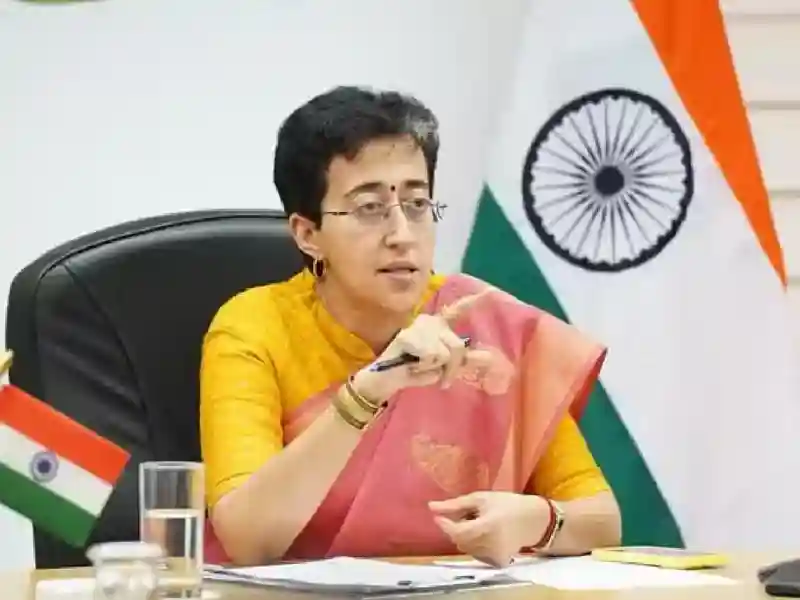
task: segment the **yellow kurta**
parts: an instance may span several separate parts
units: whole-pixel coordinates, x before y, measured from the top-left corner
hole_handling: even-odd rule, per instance
[[[230,299],[217,313],[204,340],[202,360],[200,415],[202,456],[206,467],[207,501],[211,507],[225,494],[240,485],[283,446],[283,417],[304,401],[374,360],[375,355],[366,343],[337,323],[320,303],[313,289],[313,275],[304,271],[288,281],[247,290]],[[566,501],[609,490],[609,486],[591,454],[574,420],[568,416],[558,425],[553,439],[538,464],[531,482],[530,492],[556,500]],[[421,305],[443,284],[445,277],[433,275]]]

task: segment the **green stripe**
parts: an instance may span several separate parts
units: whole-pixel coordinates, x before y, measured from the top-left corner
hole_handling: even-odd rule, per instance
[[[684,543],[678,525],[636,445],[602,385],[598,383],[592,394],[580,423],[581,429],[594,456],[609,482],[619,502],[623,518],[623,544],[644,544],[683,547]],[[505,216],[489,188],[485,187],[479,201],[475,223],[462,264],[463,271],[493,284],[523,301],[536,306],[566,321],[568,317],[538,266]]]
[[[0,463],[0,503],[28,518],[37,527],[42,528],[63,541],[76,547],[83,547],[95,523],[95,517],[79,507],[4,465]]]

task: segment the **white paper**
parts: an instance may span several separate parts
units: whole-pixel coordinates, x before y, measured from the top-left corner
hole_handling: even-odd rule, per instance
[[[498,572],[485,569],[451,568],[433,565],[421,565],[399,564],[377,560],[342,557],[327,560],[246,568],[230,569],[231,573],[266,580],[279,581],[284,580],[319,585],[384,586],[408,585],[415,588],[445,585],[455,585],[462,584],[466,581],[481,581],[495,576]]]
[[[519,557],[510,567],[499,569],[475,560],[441,560],[432,565],[418,565],[400,564],[370,559],[340,558],[291,564],[233,569],[231,573],[273,581],[287,580],[309,584],[325,585],[374,586],[395,586],[404,581],[415,588],[463,583],[466,578],[476,583],[504,573],[519,582],[527,582],[549,587],[567,590],[616,590],[640,588],[686,587],[716,585],[730,585],[738,582],[715,574],[599,561],[588,556],[561,558]]]
[[[504,568],[498,568],[478,560],[462,559],[457,559],[437,560],[434,565],[457,568],[482,569],[482,570],[491,569],[497,571],[503,571],[513,566],[528,565],[537,563],[547,559],[546,558],[531,556],[520,556],[512,559],[512,565]]]
[[[734,580],[714,574],[639,565],[605,562],[586,556],[582,557],[556,558],[543,559],[533,564],[513,565],[504,569],[505,573],[518,580],[565,590],[615,590],[639,588],[681,587],[736,584]]]

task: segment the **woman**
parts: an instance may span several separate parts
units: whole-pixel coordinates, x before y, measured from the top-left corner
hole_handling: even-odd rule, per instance
[[[279,131],[273,176],[298,246],[310,267],[286,282],[249,289],[230,300],[219,310],[204,340],[201,380],[201,433],[211,528],[207,548],[207,561],[258,564],[283,558],[318,558],[334,555],[365,556],[436,555],[463,552],[494,564],[504,564],[525,549],[559,553],[578,553],[619,542],[620,520],[616,502],[571,416],[579,413],[602,365],[604,350],[571,327],[471,277],[433,275],[435,228],[443,207],[430,200],[438,151],[437,122],[430,111],[413,99],[398,94],[340,87],[311,100],[289,116]],[[404,356],[413,361],[384,369],[375,366]]]

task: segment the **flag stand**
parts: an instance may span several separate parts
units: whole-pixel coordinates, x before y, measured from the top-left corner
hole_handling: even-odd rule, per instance
[[[10,350],[6,350],[1,352],[0,353],[0,377],[6,374],[6,373],[11,367],[13,360],[13,352]]]

